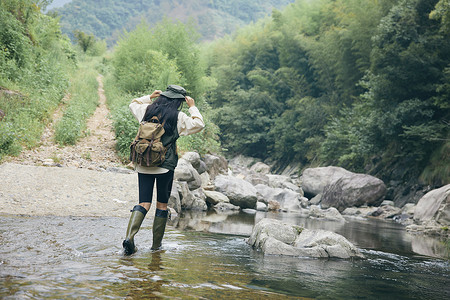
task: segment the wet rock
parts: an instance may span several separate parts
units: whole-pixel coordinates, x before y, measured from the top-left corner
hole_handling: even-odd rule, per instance
[[[206,196],[206,202],[212,205],[215,205],[222,202],[226,203],[230,203],[230,202],[229,198],[225,195],[219,192],[215,191],[211,191],[205,190],[204,193]]]
[[[220,175],[216,177],[214,184],[215,184],[215,190],[224,194],[229,198],[231,203],[238,206],[242,208],[256,208],[257,196],[257,192],[254,186],[248,182],[242,179],[237,178],[232,176],[224,175]]]
[[[450,183],[438,189],[433,190],[424,195],[419,201],[415,209],[414,221],[418,223],[424,223],[433,220],[442,226],[446,226],[450,225]]]
[[[280,221],[272,219],[263,219],[254,226],[252,233],[247,242],[251,246],[262,251],[266,255],[279,255],[322,258],[330,258],[332,257],[339,258],[364,257],[357,248],[342,236],[335,233],[323,230],[308,230],[296,225],[291,225],[285,224]]]
[[[308,168],[303,171],[301,178],[301,186],[304,192],[309,195],[314,196],[323,192],[324,188],[329,185],[333,183],[344,176],[349,175],[353,173],[342,168],[330,166],[328,167]]]
[[[301,197],[300,199],[300,203],[301,207],[305,209],[308,208],[309,204],[310,204],[308,199],[305,197]]]
[[[356,206],[357,207],[365,205],[372,206],[379,206],[383,200],[386,193],[386,185],[379,179],[369,175],[351,173],[353,174],[342,177],[335,182],[325,187],[321,201],[322,208],[336,207],[341,212],[345,210],[348,207]]]
[[[205,156],[204,154],[203,160],[206,164],[207,170],[211,178],[211,180],[214,180],[217,175],[222,174],[227,174],[228,172],[228,163],[226,159],[224,157],[206,154]]]
[[[371,214],[371,216],[380,218],[381,219],[385,219],[392,218],[397,215],[401,214],[401,209],[393,206],[391,205],[384,205],[380,207],[375,211]]]
[[[259,211],[267,211],[267,205],[265,203],[261,202],[258,201],[257,203],[256,210]]]
[[[407,226],[406,230],[413,232],[419,232],[432,235],[436,235],[449,236],[450,234],[448,228],[450,224],[450,183],[438,189],[433,190],[424,195],[417,204],[414,210],[414,224]]]
[[[219,211],[229,211],[227,210],[233,211],[240,210],[240,207],[238,206],[232,205],[234,204],[224,202],[220,202],[214,206],[214,210]]]
[[[335,207],[331,207],[327,209],[321,209],[320,207],[316,206],[311,206],[308,212],[308,217],[310,218],[325,219],[323,220],[337,221],[344,222],[345,220],[344,218]]]
[[[267,204],[269,201],[273,200],[277,201],[280,205],[282,209],[289,211],[300,211],[301,209],[300,204],[301,194],[300,194],[288,189],[274,188],[264,185],[259,184],[255,186],[257,193],[259,201]]]

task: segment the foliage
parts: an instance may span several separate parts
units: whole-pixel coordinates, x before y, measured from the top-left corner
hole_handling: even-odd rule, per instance
[[[295,161],[305,165],[335,164],[360,172],[371,172],[389,180],[389,169],[398,164],[409,167],[404,176],[411,178],[425,172],[421,178],[434,185],[448,183],[448,170],[441,168],[434,173],[424,167],[428,164],[435,166],[438,159],[445,159],[444,144],[448,143],[449,121],[450,42],[448,29],[447,0],[384,0],[380,1],[336,0],[311,1],[299,0],[283,11],[274,11],[271,17],[239,31],[234,37],[218,40],[204,50],[208,73],[216,79],[217,85],[208,95],[208,101],[214,110],[214,121],[221,131],[220,139],[233,155],[240,153],[265,159],[274,158],[281,167]]]
[[[173,23],[165,19],[151,31],[145,22],[141,23],[134,31],[124,34],[115,49],[112,59],[105,59],[102,69],[112,69],[112,76],[108,76],[105,85],[105,89],[115,126],[119,156],[124,160],[128,159],[129,152],[129,146],[136,134],[138,123],[130,112],[128,106],[132,99],[138,96],[149,94],[155,89],[163,90],[170,84],[178,84],[184,86],[189,94],[196,100],[196,106],[198,106],[204,117],[207,128],[199,134],[181,138],[178,143],[179,151],[183,152],[196,150],[201,153],[214,152],[220,152],[220,146],[217,135],[218,129],[209,119],[209,105],[204,100],[203,95],[209,87],[214,86],[214,80],[205,76],[200,59],[200,52],[195,42],[197,35],[193,28],[179,22]]]
[[[36,146],[51,113],[61,100],[68,85],[68,74],[76,62],[76,56],[67,37],[62,36],[57,19],[42,14],[39,9],[46,5],[49,1],[8,0],[10,1],[0,1],[0,52],[0,108],[6,116],[0,121],[0,160],[6,155],[17,155],[23,146],[30,148]]]
[[[55,141],[61,144],[75,144],[79,138],[88,133],[85,132],[87,119],[92,115],[98,105],[98,96],[97,92],[98,84],[96,78],[98,75],[93,66],[95,64],[95,60],[90,59],[82,62],[79,67],[71,78],[71,84],[69,89],[70,97],[69,103],[65,110],[62,118],[55,126]]]

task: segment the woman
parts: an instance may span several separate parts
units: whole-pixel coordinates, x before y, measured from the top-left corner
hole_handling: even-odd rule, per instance
[[[134,236],[138,232],[144,218],[150,207],[152,202],[153,188],[156,180],[157,192],[157,197],[156,212],[153,225],[153,243],[151,249],[156,250],[161,247],[161,242],[163,238],[167,220],[170,215],[167,205],[170,195],[174,174],[174,170],[177,165],[178,157],[176,150],[176,141],[179,137],[196,133],[202,130],[205,125],[202,116],[196,106],[194,99],[186,95],[185,89],[176,85],[169,85],[166,91],[155,90],[152,94],[133,100],[129,107],[133,114],[139,122],[144,121],[150,121],[152,117],[157,116],[160,121],[164,126],[165,132],[161,139],[164,146],[168,148],[165,159],[161,166],[157,167],[145,167],[138,165],[135,166],[138,173],[139,199],[139,205],[134,206],[129,222],[123,246],[125,255],[131,255],[137,251],[134,242]],[[183,102],[186,102],[189,107],[190,117],[179,110]],[[157,98],[156,100],[152,102],[153,98]]]

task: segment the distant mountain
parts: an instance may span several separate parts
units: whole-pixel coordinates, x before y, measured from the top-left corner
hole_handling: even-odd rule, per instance
[[[62,31],[73,38],[73,31],[78,30],[93,34],[100,39],[106,39],[109,45],[113,44],[118,38],[123,29],[131,30],[144,19],[153,26],[165,16],[175,20],[185,22],[191,19],[197,24],[197,28],[203,40],[211,40],[232,32],[239,27],[259,19],[271,13],[273,8],[281,8],[296,0],[184,0],[106,0],[74,0],[54,10],[61,16],[61,23]]]
[[[46,11],[61,7],[66,4],[72,1],[73,0],[54,0],[46,7]]]

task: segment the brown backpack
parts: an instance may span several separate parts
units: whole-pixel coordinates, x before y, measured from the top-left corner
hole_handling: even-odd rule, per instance
[[[165,157],[168,147],[164,147],[161,138],[165,132],[164,127],[164,122],[160,123],[159,118],[155,116],[148,122],[145,121],[141,122],[139,128],[136,138],[130,146],[130,161],[137,165],[148,167],[152,167],[161,166],[165,159]]]

